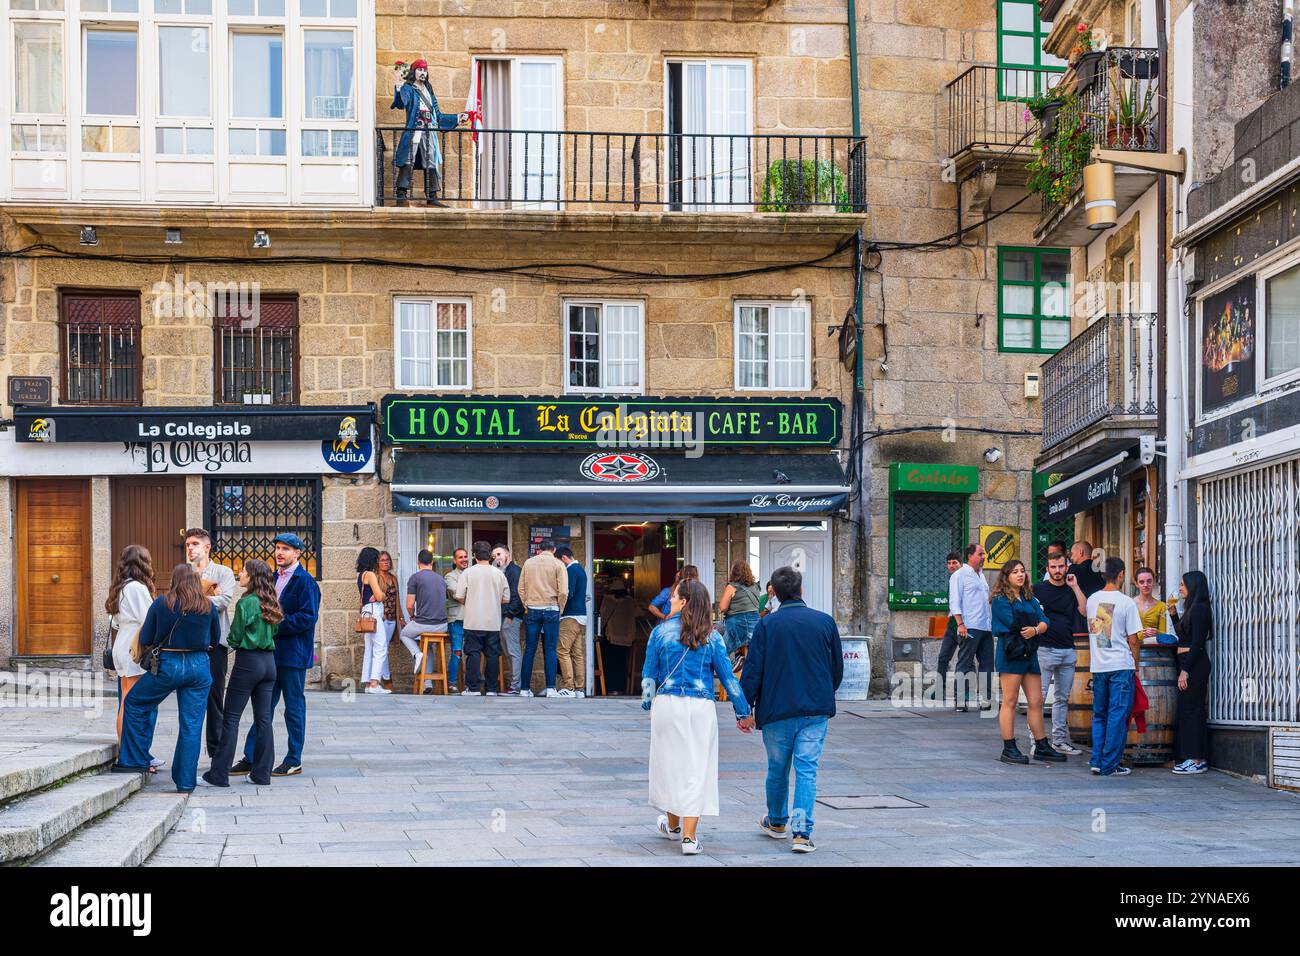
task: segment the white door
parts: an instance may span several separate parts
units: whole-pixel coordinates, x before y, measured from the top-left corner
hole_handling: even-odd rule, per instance
[[[512,195],[515,207],[559,209],[564,148],[560,61],[551,59],[519,58],[511,62],[511,100],[512,108],[511,165],[513,173]]]
[[[803,575],[803,599],[808,606],[826,613],[833,613],[829,530],[768,531],[760,528],[751,530],[751,536],[757,539],[758,567],[754,569],[761,585],[765,585],[774,570],[784,566],[792,567]]]
[[[720,591],[715,570],[716,540],[714,519],[699,519],[693,518],[685,522],[687,563],[695,565],[699,571],[701,581],[708,588],[711,599],[716,603],[720,595]]]
[[[683,64],[682,119],[682,147],[683,201],[691,211],[725,210],[742,211],[749,209],[752,198],[752,144],[748,134],[752,132],[750,71],[748,62],[691,61]]]

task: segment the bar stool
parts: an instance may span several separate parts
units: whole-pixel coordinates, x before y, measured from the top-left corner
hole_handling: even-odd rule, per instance
[[[419,638],[422,657],[420,670],[414,675],[413,694],[421,694],[424,681],[431,680],[435,690],[440,686],[442,695],[448,695],[447,650],[450,635],[446,632],[423,632]],[[435,647],[437,653],[436,670],[429,670]]]
[[[595,661],[593,675],[593,690],[597,681],[599,684],[601,697],[607,696],[603,664],[603,658],[601,648],[601,641],[598,639],[594,641],[595,657]]]

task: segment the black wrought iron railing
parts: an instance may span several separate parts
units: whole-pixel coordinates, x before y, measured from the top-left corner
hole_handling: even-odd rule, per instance
[[[1016,148],[1026,151],[1034,144],[1037,121],[1026,114],[1025,100],[1055,87],[1064,75],[1060,70],[1003,67],[980,64],[967,69],[947,85],[948,133],[948,155],[953,157],[972,149]]]
[[[1153,418],[1157,414],[1156,395],[1158,349],[1156,315],[1147,313],[1109,314],[1097,320],[1043,363],[1043,449],[1048,449],[1098,423],[1112,417]]]
[[[850,136],[785,134],[732,135],[461,129],[435,132],[442,156],[437,199],[452,207],[596,210],[628,207],[672,211],[861,212],[866,210],[866,153],[863,139]],[[377,205],[391,205],[397,200],[394,156],[405,128],[398,126],[375,129]],[[419,205],[426,199],[424,173],[415,169],[408,200]]]
[[[1158,49],[1113,46],[1105,51],[1100,59],[1087,68],[1077,67],[1077,82],[1083,113],[1095,143],[1103,148],[1127,150],[1159,151],[1160,87],[1159,78],[1160,62]]]

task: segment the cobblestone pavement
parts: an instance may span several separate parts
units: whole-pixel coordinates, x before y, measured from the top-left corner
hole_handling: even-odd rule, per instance
[[[702,856],[687,858],[654,831],[655,811],[646,805],[648,719],[635,700],[388,697],[311,693],[308,699],[308,735],[302,777],[276,778],[269,788],[237,782],[227,790],[196,790],[179,825],[149,861],[149,865],[630,865],[705,866],[730,864],[815,865],[1280,865],[1300,863],[1300,797],[1220,773],[1178,778],[1163,768],[1137,769],[1131,777],[1100,779],[1089,774],[1084,756],[1065,765],[1017,767],[1000,764],[996,722],[971,714],[896,708],[885,701],[845,705],[832,724],[820,772],[816,827],[818,853],[803,857],[758,832],[754,824],[764,811],[764,756],[760,738],[735,732],[729,706],[719,705],[722,816],[701,822]],[[9,711],[0,715],[0,752],[17,741],[72,735],[94,740],[112,734],[112,701],[101,716],[89,721],[66,711]],[[170,759],[175,706],[166,704],[154,753]],[[283,724],[277,714],[277,759],[283,748]],[[171,786],[164,770],[150,786]]]

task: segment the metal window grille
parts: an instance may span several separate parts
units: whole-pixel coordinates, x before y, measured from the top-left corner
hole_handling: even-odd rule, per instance
[[[1039,498],[1035,503],[1035,537],[1033,542],[1032,563],[1032,583],[1040,580],[1047,569],[1047,552],[1050,542],[1054,540],[1065,541],[1068,548],[1074,537],[1074,516],[1056,520],[1051,519],[1047,500]]]
[[[1199,483],[1199,533],[1201,566],[1209,580],[1213,604],[1214,631],[1209,647],[1212,663],[1209,703],[1209,720],[1221,724],[1263,724],[1300,723],[1300,583],[1300,461],[1293,460]]]
[[[300,561],[318,580],[321,576],[320,548],[321,534],[321,482],[314,478],[248,478],[232,477],[206,479],[204,486],[204,511],[207,527],[213,535],[212,559],[239,571],[247,559],[256,558],[270,562],[273,554],[273,539],[280,532],[294,532],[308,545]]]
[[[965,502],[962,496],[954,495],[929,496],[923,495],[896,494],[893,503],[893,565],[891,573],[894,592],[948,595],[948,579],[945,560],[949,552],[963,553],[965,545]]]
[[[62,401],[66,404],[88,404],[119,405],[140,403],[140,303],[138,295],[90,293],[70,294],[60,298],[63,354],[63,378]]]
[[[217,294],[214,308],[216,404],[231,405],[291,405],[297,402],[297,337],[298,325],[297,302],[294,298],[259,298],[245,301],[242,293]]]

